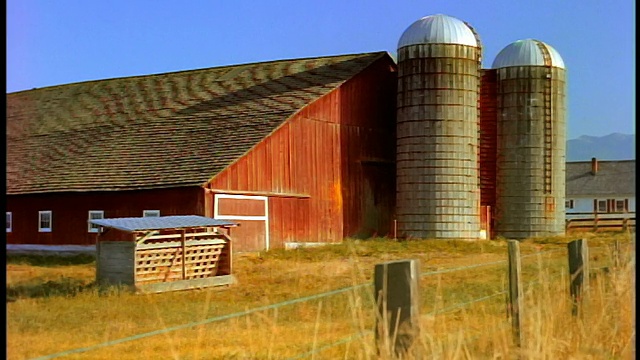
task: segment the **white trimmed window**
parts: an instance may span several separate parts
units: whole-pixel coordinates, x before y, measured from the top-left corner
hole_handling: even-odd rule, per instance
[[[143,210],[143,217],[159,217],[160,215],[160,210]]]
[[[574,200],[566,200],[565,203],[565,208],[568,209],[573,209],[574,207]]]
[[[6,232],[8,233],[12,232],[12,213],[10,212],[6,212]]]
[[[600,213],[607,213],[608,209],[607,208],[607,200],[597,200],[597,212]]]
[[[616,198],[613,202],[614,206],[614,212],[617,212],[621,213],[626,211],[625,206],[625,200],[617,199]]]
[[[90,210],[88,214],[88,220],[103,219],[104,217],[104,211],[100,210]],[[89,222],[88,225],[88,232],[92,233],[96,233],[100,231],[100,226]]]
[[[52,230],[52,211],[39,211],[39,220],[38,224],[39,228],[39,232],[51,232]]]

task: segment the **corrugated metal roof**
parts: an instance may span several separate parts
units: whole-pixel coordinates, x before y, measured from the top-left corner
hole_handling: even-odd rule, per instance
[[[591,161],[567,162],[566,167],[566,196],[597,195],[609,196],[610,195],[624,195],[635,194],[635,160],[626,160],[622,161],[598,161],[598,171],[594,174],[591,173],[592,167]]]
[[[473,32],[469,26],[459,19],[447,15],[439,14],[424,17],[416,21],[405,30],[400,39],[398,45],[398,49],[407,46],[411,45],[432,43],[455,44],[475,46],[479,45]]]
[[[193,215],[188,215],[184,216],[172,216],[150,217],[111,218],[107,219],[98,219],[90,220],[90,223],[97,225],[131,232],[136,231],[149,230],[178,229],[196,227],[237,226],[237,223],[228,221]]]
[[[501,68],[513,66],[544,66],[545,64],[543,54],[538,44],[541,44],[548,49],[551,60],[551,66],[561,68],[565,68],[564,62],[559,53],[551,46],[541,41],[533,39],[526,39],[513,42],[501,50],[496,57],[492,65],[492,68]]]

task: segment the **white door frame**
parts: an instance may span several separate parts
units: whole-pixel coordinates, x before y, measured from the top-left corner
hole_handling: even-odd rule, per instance
[[[269,250],[270,246],[269,230],[268,201],[268,197],[264,196],[236,195],[234,194],[215,194],[214,199],[214,219],[227,220],[252,220],[265,221],[265,250]],[[219,199],[236,199],[253,200],[264,201],[264,216],[251,216],[229,215],[219,215]]]

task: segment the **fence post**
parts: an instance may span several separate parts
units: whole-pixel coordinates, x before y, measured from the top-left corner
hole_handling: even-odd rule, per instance
[[[620,265],[620,243],[618,239],[616,239],[614,243],[613,250],[614,269],[618,269]]]
[[[521,283],[521,268],[519,244],[518,240],[508,240],[508,257],[509,263],[508,267],[509,277],[509,315],[511,316],[512,328],[515,344],[520,347],[523,342],[523,336],[521,330],[521,324],[523,304],[523,291]]]
[[[568,257],[570,277],[570,292],[573,304],[572,309],[572,313],[574,316],[578,314],[578,310],[584,293],[585,295],[588,290],[589,280],[589,255],[587,241],[586,239],[579,239],[568,243]]]
[[[419,335],[419,303],[418,299],[419,281],[419,265],[418,260],[401,260],[377,264],[374,271],[374,296],[376,300],[378,312],[376,319],[376,341],[379,354],[382,349],[390,350],[390,354],[403,357],[407,355],[412,359],[420,359],[420,349],[416,346]]]

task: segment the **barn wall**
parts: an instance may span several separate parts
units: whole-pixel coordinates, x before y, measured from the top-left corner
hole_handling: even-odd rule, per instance
[[[281,248],[287,242],[339,242],[345,237],[361,232],[383,234],[388,232],[394,196],[394,118],[395,66],[390,58],[385,57],[343,85],[304,108],[245,155],[214,178],[207,187],[212,189],[251,193],[275,193],[269,196],[269,216],[270,248]]]
[[[66,193],[15,195],[7,195],[6,211],[12,212],[12,232],[7,233],[7,244],[66,245],[95,245],[97,233],[88,233],[88,211],[93,210],[103,210],[105,218],[130,217],[141,217],[144,210],[160,210],[161,216],[172,215],[204,215],[204,189],[197,187],[191,188],[165,189],[154,190],[88,193]],[[38,228],[38,211],[52,211],[52,231],[47,233],[39,233]]]
[[[396,174],[395,161],[396,133],[396,65],[380,60],[340,88],[341,148],[342,156],[342,185],[344,237],[355,237],[385,236],[391,234],[395,208]]]
[[[211,189],[253,192],[267,192],[292,195],[287,197],[277,196],[269,196],[269,226],[270,248],[284,247],[284,242],[300,237],[302,241],[316,242],[325,241],[340,241],[342,233],[341,203],[339,161],[331,161],[339,157],[339,127],[328,114],[324,119],[312,119],[299,113],[259,144],[251,151],[214,178],[209,185]],[[338,101],[335,92],[322,99],[323,106]],[[306,200],[294,196],[310,196]],[[239,221],[241,227],[249,222]],[[290,221],[295,221],[297,225],[292,225]]]

